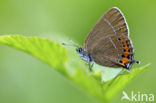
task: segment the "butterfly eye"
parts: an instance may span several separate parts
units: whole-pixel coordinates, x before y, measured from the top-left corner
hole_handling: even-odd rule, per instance
[[[78,51],[81,52],[80,48]]]
[[[79,52],[82,52],[82,48],[79,48]]]
[[[76,51],[79,53],[81,53],[82,52],[82,48],[80,46]]]

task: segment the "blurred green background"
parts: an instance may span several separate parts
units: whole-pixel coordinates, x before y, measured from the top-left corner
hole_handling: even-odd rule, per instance
[[[27,36],[48,36],[53,37],[53,34],[57,34],[61,36],[69,37],[82,45],[85,38],[88,33],[93,26],[102,14],[110,8],[115,6],[120,8],[124,14],[127,20],[130,30],[130,36],[133,42],[135,49],[135,58],[141,61],[141,65],[134,65],[137,66],[141,66],[148,63],[152,63],[149,70],[143,73],[134,80],[123,89],[125,91],[129,93],[132,91],[136,92],[140,91],[142,93],[151,93],[156,94],[156,84],[155,79],[156,65],[155,61],[156,55],[155,56],[156,50],[156,27],[156,0],[0,0],[0,35],[9,34],[21,34]],[[47,65],[27,54],[8,47],[0,44],[0,103],[97,103],[97,101],[87,94],[82,90],[78,88],[70,81],[61,76],[59,73],[52,69]],[[118,95],[113,101],[113,103],[121,103],[122,90]]]

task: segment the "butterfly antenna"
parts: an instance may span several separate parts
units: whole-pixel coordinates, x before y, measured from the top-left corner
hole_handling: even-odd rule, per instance
[[[67,46],[78,47],[76,48],[80,47],[77,43],[73,42],[69,37],[68,40],[70,43],[69,44],[63,43],[62,44],[62,45]]]
[[[78,47],[77,45],[71,44],[62,43],[62,45],[67,46]]]
[[[69,38],[68,37],[68,41],[74,45],[78,47],[79,47],[79,45]]]

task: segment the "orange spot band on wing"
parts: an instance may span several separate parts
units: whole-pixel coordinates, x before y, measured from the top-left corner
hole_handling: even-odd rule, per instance
[[[120,65],[125,66],[125,63],[127,63],[131,61],[127,58],[125,57],[121,59],[122,63],[119,63]]]
[[[126,63],[130,62],[130,59],[128,57],[130,54],[129,49],[131,49],[127,46],[129,45],[127,44],[125,39],[121,37],[119,38],[121,43],[122,43],[124,51],[123,54],[122,52],[123,58],[121,59],[121,63],[119,63],[120,65],[125,66],[125,62]]]

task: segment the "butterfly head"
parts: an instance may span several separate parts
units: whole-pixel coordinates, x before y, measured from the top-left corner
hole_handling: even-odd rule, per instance
[[[93,62],[93,59],[89,53],[85,52],[83,47],[78,47],[76,50],[76,52],[80,55],[81,59],[87,62]]]
[[[77,53],[80,54],[84,54],[84,49],[82,47],[78,47],[76,50]]]

